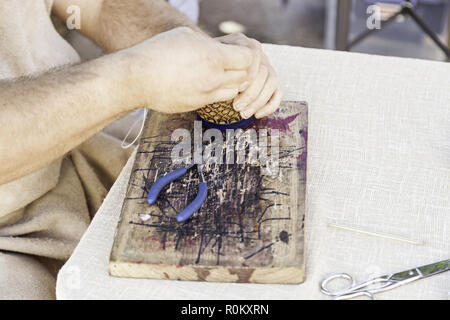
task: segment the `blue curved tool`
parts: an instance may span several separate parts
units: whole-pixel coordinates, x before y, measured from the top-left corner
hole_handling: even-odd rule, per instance
[[[177,215],[177,222],[183,222],[190,218],[196,211],[200,209],[202,205],[205,201],[207,196],[207,185],[204,181],[204,178],[202,170],[202,165],[197,165],[197,169],[199,174],[200,181],[196,198],[185,208]],[[187,171],[195,165],[190,165],[190,166],[177,169],[165,175],[157,180],[152,186],[148,194],[147,198],[147,202],[151,205],[155,203],[158,196],[161,190],[167,185],[173,181],[186,174]]]
[[[205,182],[200,182],[198,192],[196,198],[183,210],[178,214],[176,218],[178,222],[183,222],[190,218],[197,210],[199,210],[202,205],[206,199],[207,195],[207,186]]]

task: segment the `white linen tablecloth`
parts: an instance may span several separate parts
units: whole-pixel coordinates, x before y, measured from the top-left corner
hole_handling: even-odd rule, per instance
[[[439,62],[273,45],[263,45],[264,50],[277,71],[287,100],[306,100],[309,105],[309,126],[307,188],[306,246],[307,280],[302,285],[274,285],[215,283],[116,278],[108,276],[107,263],[133,160],[128,162],[72,256],[58,274],[57,297],[61,299],[293,299],[328,298],[319,292],[319,281],[329,273],[346,272],[355,276],[356,280],[366,280],[370,277],[398,271],[450,258],[450,64]],[[383,299],[447,299],[450,288],[450,271],[376,295]],[[328,227],[329,222],[369,231],[396,235],[426,244],[416,245]]]

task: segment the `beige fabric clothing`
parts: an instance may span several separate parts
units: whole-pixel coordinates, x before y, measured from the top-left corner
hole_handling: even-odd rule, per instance
[[[54,277],[47,268],[34,257],[27,255],[12,253],[0,252],[0,264],[1,268],[0,275],[0,289],[1,299],[55,299],[54,284]]]
[[[103,133],[99,133],[66,156],[26,176],[0,186],[0,299],[51,299],[55,297],[55,278],[58,267],[69,257],[116,178],[125,164],[131,150],[123,150],[120,146],[119,140]],[[0,0],[0,79],[11,79],[43,72],[52,68],[79,62],[79,56],[75,51],[55,30],[49,17],[52,1],[36,0],[6,1]]]

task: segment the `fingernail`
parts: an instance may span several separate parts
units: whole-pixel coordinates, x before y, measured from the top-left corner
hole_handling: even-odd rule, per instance
[[[235,106],[235,110],[237,111],[241,111],[242,110],[246,107],[246,103],[241,102],[239,103]]]
[[[243,82],[239,88],[240,93],[241,92],[248,88],[249,83],[250,82],[246,81],[244,83]]]
[[[245,118],[245,119],[249,118],[252,114],[252,111],[250,110],[246,110],[241,113],[241,117]]]

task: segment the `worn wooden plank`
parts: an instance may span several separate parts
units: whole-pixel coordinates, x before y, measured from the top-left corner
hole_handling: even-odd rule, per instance
[[[182,165],[171,162],[171,151],[177,143],[171,140],[172,132],[178,128],[185,128],[193,132],[195,114],[171,115],[151,112],[148,118],[135,161],[110,257],[109,271],[112,276],[228,282],[278,283],[301,283],[304,279],[304,228],[306,173],[307,110],[306,103],[294,102],[284,102],[278,111],[270,117],[258,120],[249,128],[261,133],[261,129],[269,129],[269,145],[273,145],[278,131],[279,135],[279,169],[270,171],[275,174],[265,174],[266,162],[250,160],[248,155],[242,164],[207,164],[203,170],[208,187],[208,197],[202,208],[185,223],[179,223],[175,220],[176,214],[192,201],[197,192],[198,175],[194,167],[187,174],[163,189],[155,205],[149,206],[146,201],[148,190],[156,179]],[[234,140],[227,139],[228,150],[232,150]],[[151,216],[148,220],[142,220],[141,215]],[[249,134],[250,130],[246,130],[243,134]],[[251,147],[245,146],[248,153]],[[269,158],[272,151],[268,148]]]

